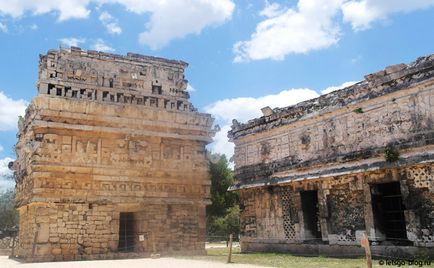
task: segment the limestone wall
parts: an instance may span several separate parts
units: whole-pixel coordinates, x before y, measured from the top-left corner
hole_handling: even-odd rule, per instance
[[[287,185],[245,189],[240,191],[241,209],[241,226],[242,240],[246,243],[259,243],[258,245],[266,243],[282,243],[287,244],[312,243],[316,244],[326,243],[330,245],[359,245],[362,232],[366,231],[372,241],[381,241],[385,239],[376,229],[373,220],[370,185],[396,181],[400,181],[404,204],[406,208],[405,216],[406,220],[407,237],[415,246],[424,247],[434,247],[434,230],[432,226],[434,219],[434,174],[432,166],[421,165],[398,169],[356,174],[349,176],[332,177],[309,181],[297,182]],[[301,206],[300,191],[318,190],[319,218],[322,237],[316,240],[305,236],[303,213]]]
[[[204,206],[182,205],[151,204],[142,206],[135,204],[111,205],[68,203],[33,203],[20,208],[20,237],[18,249],[15,253],[20,256],[26,256],[26,261],[52,261],[90,259],[102,259],[119,257],[123,255],[130,256],[135,253],[140,253],[144,256],[154,253],[154,243],[156,252],[166,254],[175,252],[196,253],[203,253],[205,237]],[[126,253],[119,253],[118,248],[120,211],[124,212],[135,211],[141,211],[134,214],[134,222],[136,237],[136,242],[130,254]],[[143,235],[144,240],[139,242],[139,235]]]
[[[189,110],[194,108],[188,103],[187,81],[184,76],[184,69],[189,65],[185,62],[141,55],[133,53],[129,53],[125,56],[93,51],[83,51],[77,47],[72,49],[50,50],[47,54],[40,56],[38,88],[40,94],[44,94],[74,98],[81,98],[111,102],[133,103],[158,107],[158,100],[164,100],[174,103],[173,108],[171,103],[168,108],[178,110]]]
[[[331,175],[335,173],[360,169],[378,168],[388,164],[384,161],[384,151],[388,146],[400,152],[404,162],[422,153],[434,153],[434,56],[423,58],[424,66],[419,66],[415,63],[406,66],[403,70],[378,78],[367,76],[367,80],[353,86],[292,106],[274,110],[272,114],[241,124],[235,122],[229,135],[235,144],[235,174],[241,185],[262,183],[271,178],[296,178]],[[303,174],[308,169],[310,174]]]
[[[210,115],[197,112],[188,100],[187,83],[184,77],[185,62],[131,54],[123,56],[72,48],[51,51],[40,57],[38,88],[40,94],[33,99],[19,123],[17,158],[13,165],[17,178],[17,202],[20,213],[20,243],[17,251],[19,256],[31,261],[108,258],[124,256],[143,256],[154,252],[163,253],[183,252],[187,254],[204,253],[205,233],[205,207],[209,202],[210,183],[205,148],[216,131],[212,129],[213,119]],[[127,242],[128,248],[119,249],[120,219],[122,213],[132,213],[135,224],[122,227],[132,239]]]
[[[362,233],[366,231],[372,244],[383,248],[391,247],[387,255],[396,257],[396,252],[405,252],[409,257],[429,251],[434,245],[434,172],[434,55],[418,58],[414,63],[391,66],[382,71],[365,76],[365,80],[354,85],[292,106],[272,109],[268,107],[262,109],[264,116],[254,119],[242,124],[235,120],[228,135],[235,145],[235,175],[237,182],[229,190],[240,190],[242,240],[241,245],[242,251],[288,251],[299,254],[324,254],[337,256],[340,252],[357,255]]]

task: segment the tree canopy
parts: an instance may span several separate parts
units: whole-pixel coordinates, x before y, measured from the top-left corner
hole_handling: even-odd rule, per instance
[[[229,163],[225,155],[213,155],[212,158],[219,160],[210,162],[211,186],[211,198],[212,204],[207,207],[207,218],[208,234],[209,238],[217,236],[222,238],[227,236],[231,233],[238,237],[239,229],[239,197],[238,192],[227,192],[228,188],[234,183],[233,173],[229,166]]]
[[[11,189],[4,192],[0,193],[0,237],[7,236],[13,233],[17,229],[18,225],[18,214],[15,208],[15,190]]]

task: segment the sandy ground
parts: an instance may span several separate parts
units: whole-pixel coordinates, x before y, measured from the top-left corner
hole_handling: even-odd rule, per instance
[[[136,259],[116,260],[83,261],[61,262],[37,263],[21,263],[10,259],[6,256],[0,256],[0,267],[3,268],[76,268],[121,268],[126,267],[130,268],[141,267],[139,268],[148,267],[175,268],[200,268],[207,267],[214,268],[225,267],[248,268],[261,267],[259,266],[240,264],[227,264],[223,263],[194,260],[189,260],[170,258],[151,259],[149,258]]]

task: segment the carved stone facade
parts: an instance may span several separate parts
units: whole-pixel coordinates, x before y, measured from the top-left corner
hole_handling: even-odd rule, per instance
[[[20,217],[19,245],[16,253],[28,261],[92,259],[179,252],[191,254],[204,253],[205,237],[205,207],[209,202],[210,183],[205,148],[212,140],[215,130],[211,129],[213,121],[210,115],[198,113],[188,100],[187,82],[184,78],[185,62],[145,56],[129,53],[125,56],[73,48],[48,51],[46,55],[40,55],[38,88],[39,93],[30,104],[23,119],[19,123],[17,158],[13,165],[17,178],[17,200]]]
[[[373,246],[373,253],[378,255],[415,254],[434,254],[434,55],[420,58],[410,64],[401,64],[388,67],[382,71],[366,76],[364,80],[352,86],[285,108],[262,108],[264,116],[240,125],[235,119],[228,137],[235,143],[235,175],[239,182],[229,189],[240,191],[242,240],[241,245],[243,251],[258,251],[277,250],[303,254],[317,254],[347,256],[363,254],[363,250],[359,247],[361,235],[366,231]]]

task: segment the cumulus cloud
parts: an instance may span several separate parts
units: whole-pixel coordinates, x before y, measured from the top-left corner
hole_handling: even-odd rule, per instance
[[[104,5],[115,4],[123,6],[127,11],[139,14],[150,14],[150,19],[145,26],[146,30],[139,35],[139,42],[147,45],[153,49],[158,49],[168,44],[171,40],[184,37],[190,34],[199,34],[205,27],[220,25],[231,18],[235,5],[233,0],[173,0],[169,1],[153,0],[64,0],[46,0],[42,1],[28,0],[10,0],[6,1],[0,1],[0,15],[7,15],[17,18],[23,16],[26,12],[35,15],[39,15],[49,13],[53,13],[57,14],[58,21],[64,21],[70,19],[80,19],[88,17],[90,13],[89,7],[92,2],[100,7]],[[100,19],[111,33],[118,34],[121,30],[116,21],[110,14],[100,15]]]
[[[335,23],[333,19],[339,11],[343,0],[331,0],[327,1],[319,0],[299,0],[296,8],[288,8],[282,7],[276,4],[267,4],[264,10],[259,13],[267,17],[257,25],[255,32],[251,35],[250,40],[237,42],[233,48],[235,55],[235,62],[266,59],[283,60],[286,55],[297,53],[306,53],[310,51],[326,48],[338,42],[340,33],[339,26]]]
[[[374,21],[385,19],[392,13],[405,12],[409,12],[420,9],[427,8],[434,6],[434,0],[396,0],[392,1],[388,0],[352,0],[343,3],[342,10],[344,17],[344,21],[351,23],[353,30],[365,30],[371,27]]]
[[[11,170],[9,170],[8,166],[9,162],[14,161],[14,159],[7,157],[6,158],[0,159],[0,192],[1,192],[7,189],[14,187],[15,183],[14,181],[10,179],[10,176],[13,174]]]
[[[250,97],[244,97],[220,100],[212,104],[205,107],[205,111],[226,122],[230,122],[234,119],[244,122],[255,117],[258,117],[262,115],[260,109],[266,106],[270,106],[272,108],[288,106],[305,100],[317,97],[318,93],[313,90],[305,88],[293,89],[284,90],[276,94],[268,95],[256,98]]]
[[[114,35],[123,33],[122,32],[122,28],[119,26],[118,21],[117,19],[113,17],[110,13],[104,11],[100,14],[99,19],[109,33]]]
[[[327,94],[331,92],[345,88],[355,84],[359,82],[360,81],[347,81],[349,82],[345,82],[340,85],[336,86],[332,86],[328,87],[320,92],[322,93],[320,94]]]
[[[70,37],[68,38],[63,38],[59,39],[62,45],[70,47],[72,46],[77,47],[81,44],[86,42],[86,39],[84,38]]]
[[[294,89],[284,90],[278,93],[255,98],[251,97],[244,97],[220,100],[205,107],[205,111],[211,114],[216,118],[216,122],[222,126],[220,132],[217,133],[211,146],[211,150],[215,152],[225,154],[230,158],[233,154],[234,145],[228,142],[227,133],[230,129],[232,119],[236,119],[241,122],[245,122],[251,119],[262,116],[261,110],[260,109],[266,106],[270,106],[272,108],[289,106],[308,99],[314,98],[319,96],[317,92],[313,90],[305,88],[301,88],[299,89]]]
[[[28,102],[22,99],[14,100],[8,97],[0,90],[0,131],[16,130],[17,126],[18,116],[23,116],[25,112]]]
[[[271,3],[271,4],[267,1],[266,0],[266,5],[263,10],[262,10],[258,13],[262,16],[269,17],[275,17],[281,15],[284,11],[280,4],[276,3]]]
[[[150,21],[146,24],[146,30],[139,35],[139,43],[148,45],[152,49],[158,49],[163,47],[168,44],[171,40],[185,37],[190,34],[199,34],[205,28],[209,26],[218,26],[231,18],[235,5],[232,0],[185,0],[163,1],[152,0],[150,1],[131,1],[136,3],[134,10],[131,6],[130,10],[139,13],[147,12],[151,13]]]
[[[96,40],[91,47],[91,49],[104,52],[111,52],[115,51],[115,49],[106,44],[104,40],[100,38]]]
[[[408,12],[434,6],[434,0],[398,0],[394,1],[386,0],[298,0],[297,5],[291,8],[277,3],[266,2],[264,9],[258,13],[265,18],[257,24],[256,29],[251,35],[249,40],[236,42],[233,47],[234,55],[234,62],[242,62],[266,59],[281,60],[290,54],[301,54],[316,50],[325,49],[339,42],[342,35],[341,30],[343,23],[350,23],[354,31],[365,30],[371,27],[373,22],[387,18],[391,13]]]
[[[24,13],[28,12],[34,15],[39,15],[53,12],[57,13],[58,21],[64,21],[70,19],[78,19],[87,18],[90,13],[90,10],[88,10],[87,6],[90,2],[90,0],[46,0],[42,1],[28,0],[8,0],[6,1],[0,1],[0,14],[8,15],[16,18],[20,17],[24,15]]]
[[[8,28],[7,25],[1,22],[0,23],[0,32],[8,33],[6,32],[8,32]]]
[[[216,133],[215,138],[214,136],[213,142],[210,146],[212,152],[227,155],[225,156],[229,159],[233,156],[234,152],[234,144],[228,140],[227,133],[231,130],[231,126],[232,125],[229,124],[222,126],[220,131]]]
[[[197,90],[189,83],[188,83],[186,91],[190,92],[194,92]]]

